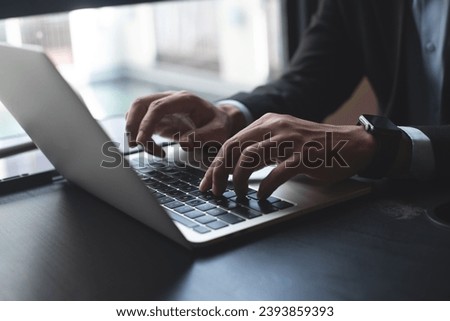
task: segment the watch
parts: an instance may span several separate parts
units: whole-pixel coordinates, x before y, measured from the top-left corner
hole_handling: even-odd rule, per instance
[[[366,131],[372,135],[373,135],[376,141],[376,150],[373,158],[370,164],[362,171],[357,175],[368,178],[382,178],[389,172],[393,165],[397,155],[402,135],[402,130],[398,127],[389,119],[383,116],[370,115],[364,114],[359,117],[357,124],[363,126]]]

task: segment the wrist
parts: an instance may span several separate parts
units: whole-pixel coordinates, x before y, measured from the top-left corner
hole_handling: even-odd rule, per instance
[[[356,126],[351,126],[355,133],[356,137],[359,137],[358,144],[358,153],[361,157],[360,162],[359,171],[365,169],[369,166],[372,161],[374,156],[377,149],[377,144],[376,139],[361,126]]]
[[[217,107],[220,110],[225,113],[228,117],[230,125],[230,137],[234,135],[241,130],[246,127],[246,120],[244,115],[237,107],[230,105],[228,105],[224,104]]]
[[[399,128],[387,118],[383,116],[373,115],[361,115],[358,120],[358,124],[374,137],[376,142],[376,150],[369,165],[362,171],[358,173],[361,176],[368,178],[381,178],[387,176],[392,172],[398,153],[403,131]]]

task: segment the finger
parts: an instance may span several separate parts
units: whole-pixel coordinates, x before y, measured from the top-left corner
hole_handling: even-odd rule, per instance
[[[180,136],[179,140],[180,146],[186,147],[190,150],[201,148],[204,146],[221,146],[226,139],[225,137],[220,136],[221,134],[218,130],[218,126],[222,126],[214,121],[212,121],[205,126],[187,131]]]
[[[195,126],[190,118],[188,114],[182,113],[184,114],[176,114],[166,115],[155,125],[155,133],[162,135],[167,135],[167,137],[171,137],[178,140],[180,135],[191,130],[195,129]]]
[[[136,146],[136,138],[140,124],[148,109],[151,103],[154,101],[167,96],[171,94],[166,92],[167,93],[162,93],[156,94],[141,98],[138,98],[132,105],[126,115],[126,126],[125,128],[129,138],[129,142],[130,146]]]
[[[214,172],[215,168],[220,167],[223,165],[224,159],[224,152],[223,148],[225,145],[221,148],[206,172],[199,186],[200,191],[205,192],[213,188],[213,182]]]
[[[167,115],[180,114],[185,114],[190,115],[194,113],[199,113],[198,109],[201,99],[192,99],[193,97],[197,98],[197,97],[181,92],[153,101],[148,109],[139,126],[137,137],[137,141],[142,141],[152,136],[158,123]]]
[[[240,151],[239,145],[239,141],[233,138],[225,142],[219,151],[217,155],[209,167],[200,185],[200,190],[205,191],[212,188],[212,192],[217,196],[223,194],[227,185],[228,177],[233,171],[233,165],[234,161],[238,159]]]
[[[294,153],[290,158],[276,166],[265,178],[261,181],[257,196],[261,200],[265,199],[271,195],[276,189],[287,181],[294,176],[300,173],[305,173],[309,170],[303,165],[301,153]]]
[[[165,152],[162,148],[162,147],[155,143],[155,141],[151,138],[150,138],[144,142],[142,142],[138,141],[138,144],[142,145],[144,149],[147,153],[149,153],[158,157],[164,158],[165,156]]]
[[[277,155],[273,155],[273,149],[275,142],[268,140],[263,141],[263,142],[251,145],[244,149],[237,163],[233,172],[233,182],[236,194],[239,196],[243,196],[247,194],[248,188],[248,180],[253,172],[265,167],[274,163]]]

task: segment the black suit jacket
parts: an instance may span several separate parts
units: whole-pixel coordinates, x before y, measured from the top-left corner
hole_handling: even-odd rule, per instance
[[[333,112],[346,101],[362,78],[366,76],[370,82],[378,99],[380,110],[398,125],[408,125],[406,115],[406,100],[405,45],[405,29],[406,19],[412,18],[408,0],[323,0],[320,5],[318,12],[314,18],[291,62],[289,70],[278,80],[257,88],[252,93],[239,93],[231,98],[244,103],[256,119],[268,112],[284,113],[315,121],[321,121]],[[446,68],[444,83],[442,126],[418,127],[431,139],[435,155],[438,176],[450,177],[450,136],[450,122],[450,68]],[[446,42],[444,57],[449,57],[450,40]],[[450,38],[450,33],[447,29],[447,40]]]

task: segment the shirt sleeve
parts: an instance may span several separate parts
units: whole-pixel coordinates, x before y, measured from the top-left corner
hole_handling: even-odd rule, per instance
[[[400,126],[401,129],[408,135],[411,140],[412,144],[412,152],[411,163],[409,172],[409,176],[420,180],[424,180],[431,179],[435,171],[435,162],[432,144],[428,136],[426,136],[423,132],[416,128],[410,127]]]
[[[249,109],[242,103],[236,100],[229,99],[227,100],[222,100],[215,103],[216,106],[226,105],[230,105],[235,107],[240,110],[243,114],[246,121],[246,125],[248,125],[254,121],[254,119]]]

